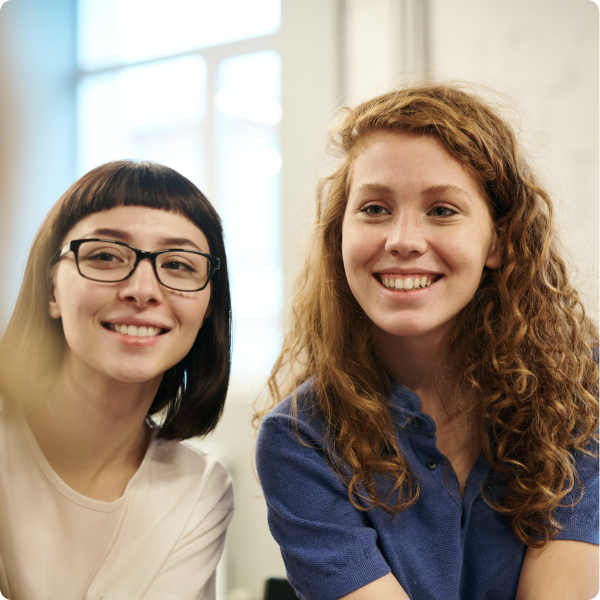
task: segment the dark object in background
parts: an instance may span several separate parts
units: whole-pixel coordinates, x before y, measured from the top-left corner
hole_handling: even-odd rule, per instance
[[[265,584],[264,600],[297,600],[297,597],[293,589],[287,580],[283,578],[268,578]]]

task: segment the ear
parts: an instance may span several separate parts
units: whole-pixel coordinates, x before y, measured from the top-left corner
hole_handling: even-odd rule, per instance
[[[500,266],[500,254],[498,241],[498,237],[496,229],[494,227],[492,234],[492,239],[486,260],[484,264],[488,269],[497,270]]]
[[[49,296],[49,314],[52,318],[57,319],[61,317],[60,307],[55,297],[54,288],[52,285]]]

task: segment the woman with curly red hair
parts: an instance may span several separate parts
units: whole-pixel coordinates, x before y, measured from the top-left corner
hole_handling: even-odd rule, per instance
[[[270,379],[271,410],[261,423],[257,447],[257,468],[268,506],[270,528],[281,548],[289,579],[302,599],[482,599],[592,598],[598,588],[597,349],[597,333],[569,280],[554,237],[552,203],[526,163],[510,125],[488,103],[457,85],[422,85],[388,93],[347,110],[331,141],[342,153],[336,170],[319,185],[315,227],[292,310],[291,325]]]

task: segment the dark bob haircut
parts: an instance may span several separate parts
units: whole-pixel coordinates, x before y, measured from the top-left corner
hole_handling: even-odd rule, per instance
[[[149,411],[153,415],[162,411],[164,418],[158,432],[159,438],[181,440],[209,433],[214,429],[222,413],[229,382],[231,362],[231,303],[226,259],[221,221],[212,205],[194,184],[171,168],[154,163],[123,160],[107,163],[92,170],[72,185],[52,208],[37,233],[28,258],[22,285],[14,311],[0,346],[0,390],[15,401],[23,394],[30,394],[43,377],[56,371],[61,365],[66,345],[61,321],[52,319],[49,314],[49,300],[55,266],[53,262],[67,233],[82,219],[91,214],[121,206],[139,206],[175,212],[187,218],[201,230],[209,243],[210,253],[220,258],[220,267],[211,279],[211,313],[204,323],[187,355],[177,364],[166,371]]]

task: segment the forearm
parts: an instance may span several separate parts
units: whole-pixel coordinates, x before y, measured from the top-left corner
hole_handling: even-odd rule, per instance
[[[410,600],[408,596],[391,572],[383,577],[372,582],[358,589],[353,592],[342,597],[340,600]]]
[[[590,600],[598,595],[598,546],[584,542],[564,540],[556,540],[547,543],[543,548],[537,549],[529,548],[526,553],[522,568],[517,591],[516,600]]]

